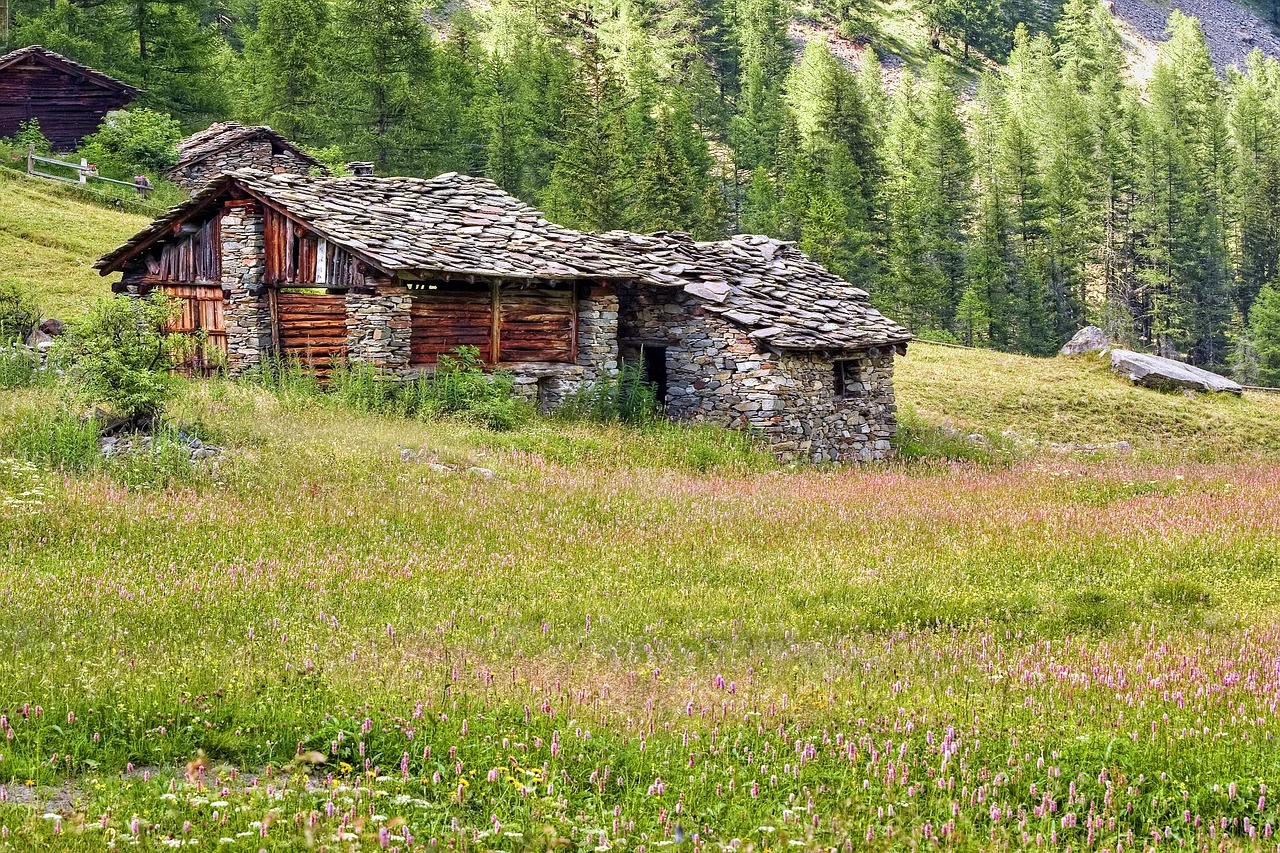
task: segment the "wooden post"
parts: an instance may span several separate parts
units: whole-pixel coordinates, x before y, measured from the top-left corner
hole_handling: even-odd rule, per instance
[[[78,172],[79,179],[79,183],[83,185],[87,184],[87,180],[88,166],[87,159],[82,157],[80,160],[80,164]]]
[[[501,356],[500,349],[501,317],[500,312],[500,297],[499,293],[500,283],[497,279],[491,283],[491,359],[494,366],[498,365]]]
[[[35,144],[28,144],[27,165],[27,172],[29,175],[33,175],[35,170]]]

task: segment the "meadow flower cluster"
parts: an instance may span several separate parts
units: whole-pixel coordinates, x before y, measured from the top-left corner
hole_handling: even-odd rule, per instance
[[[676,464],[573,464],[466,428],[284,407],[246,391],[211,392],[198,414],[231,448],[217,482],[141,492],[94,475],[58,479],[54,499],[0,515],[7,546],[0,604],[0,850],[62,849],[593,850],[972,849],[1279,849],[1280,730],[1280,468],[1252,465],[1032,462],[997,471],[966,465],[823,472],[690,472]],[[616,433],[573,426],[555,446],[609,442]],[[427,448],[451,466],[402,462],[402,447]],[[496,472],[488,479],[468,475],[468,463]]]

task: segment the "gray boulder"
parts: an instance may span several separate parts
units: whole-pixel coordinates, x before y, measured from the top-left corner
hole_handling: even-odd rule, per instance
[[[1187,389],[1192,391],[1243,393],[1243,388],[1235,382],[1213,373],[1187,364],[1162,357],[1125,350],[1111,350],[1111,370],[1127,377],[1137,384],[1161,390]]]
[[[1070,356],[1105,351],[1109,346],[1109,342],[1104,331],[1096,326],[1089,325],[1079,330],[1060,350],[1060,354]]]

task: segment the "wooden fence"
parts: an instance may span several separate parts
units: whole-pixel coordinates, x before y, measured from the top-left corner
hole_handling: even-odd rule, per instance
[[[88,187],[88,181],[93,181],[132,188],[142,199],[146,200],[152,187],[144,178],[140,181],[122,181],[99,176],[95,168],[90,166],[85,158],[81,158],[79,164],[37,155],[34,145],[29,145],[27,157],[27,175]],[[69,177],[39,170],[37,164],[49,165],[69,170],[75,173],[76,177]]]

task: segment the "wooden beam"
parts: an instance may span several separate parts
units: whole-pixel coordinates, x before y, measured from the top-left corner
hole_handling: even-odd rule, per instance
[[[492,364],[496,366],[500,361],[501,308],[500,303],[500,281],[496,279],[491,282],[491,346],[490,351]]]

